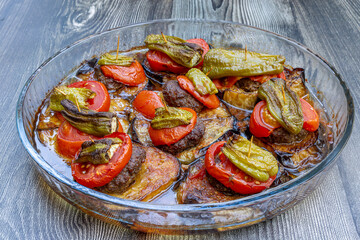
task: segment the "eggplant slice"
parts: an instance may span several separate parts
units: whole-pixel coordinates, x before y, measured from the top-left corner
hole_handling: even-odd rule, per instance
[[[250,92],[246,92],[243,90],[234,85],[230,88],[225,90],[223,94],[223,101],[226,105],[228,108],[230,112],[236,119],[240,121],[247,117],[251,115],[253,108],[254,108],[258,98],[257,95],[257,91]]]
[[[142,144],[145,146],[153,146],[152,141],[148,132],[151,122],[148,120],[139,116],[136,116],[132,122],[131,127],[131,131],[132,139],[137,142]]]
[[[131,109],[131,105],[129,101],[125,99],[119,98],[112,98],[110,102],[110,107],[109,112],[112,112],[116,114],[122,126],[123,130],[125,133],[128,132],[128,131],[130,127],[130,123],[127,116],[130,114]]]
[[[215,142],[220,138],[226,133],[233,128],[234,120],[233,118],[227,110],[224,104],[221,104],[218,108],[214,109],[206,109],[201,112],[197,117],[202,120],[205,127],[205,133],[199,144],[196,146],[186,150],[176,155],[182,164],[189,164],[206,153],[206,148]]]
[[[284,70],[285,75],[287,84],[290,88],[292,90],[298,94],[300,98],[302,98],[306,95],[308,94],[308,90],[305,85],[305,78],[304,69],[302,68],[293,68],[295,69],[285,67]]]
[[[178,203],[183,204],[209,203],[224,202],[234,200],[243,197],[240,195],[227,195],[219,191],[211,185],[207,176],[203,159],[202,159],[190,166],[187,178],[180,184],[177,195],[177,199]]]
[[[142,201],[151,201],[165,191],[178,179],[180,171],[180,166],[179,162],[175,157],[156,148],[150,147],[144,147],[146,151],[146,158],[139,171],[133,183],[130,188],[121,194],[111,194],[111,195],[122,198],[126,199]]]
[[[50,109],[50,107],[47,107],[45,111],[40,112],[37,125],[36,128],[37,131],[45,130],[49,130],[57,128],[61,125],[62,121],[58,118],[55,112]]]

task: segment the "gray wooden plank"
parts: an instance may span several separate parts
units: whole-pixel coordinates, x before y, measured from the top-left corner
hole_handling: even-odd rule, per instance
[[[338,166],[332,170],[318,190],[297,206],[272,220],[247,228],[221,233],[214,233],[177,236],[161,236],[154,234],[144,234],[105,223],[81,212],[67,203],[55,194],[42,180],[31,164],[31,160],[21,145],[16,133],[15,120],[15,105],[21,86],[40,63],[60,49],[74,41],[93,33],[118,26],[160,18],[190,18],[230,20],[252,25],[294,38],[319,52],[337,67],[354,90],[355,104],[359,107],[359,81],[354,77],[359,76],[359,68],[353,67],[359,65],[359,51],[354,40],[359,38],[359,1],[330,1],[323,3],[304,1],[176,1],[109,1],[11,1],[1,0],[0,5],[0,32],[3,37],[0,42],[0,60],[5,70],[0,73],[2,95],[0,109],[0,135],[3,142],[0,146],[0,153],[3,163],[0,167],[0,238],[7,239],[97,239],[101,238],[138,239],[217,239],[255,239],[259,238],[272,239],[286,238],[291,239],[354,239],[358,238],[360,209],[358,202],[359,196],[359,169],[357,148],[359,140],[359,132],[355,128],[352,138],[338,162]],[[356,126],[359,119],[356,114]]]
[[[360,177],[358,173],[360,168],[358,151],[360,138],[359,123],[359,113],[360,83],[358,79],[360,72],[358,67],[360,63],[360,52],[358,40],[360,36],[360,27],[359,22],[360,18],[359,5],[359,1],[328,1],[323,3],[315,2],[311,4],[296,4],[300,11],[297,11],[299,23],[301,21],[304,27],[302,31],[304,36],[304,43],[317,51],[334,65],[347,83],[352,92],[354,98],[355,116],[354,129],[350,140],[340,157],[338,164],[341,179],[358,233],[360,233],[360,206],[359,202],[360,194]],[[316,12],[316,8],[321,8],[321,14]],[[302,13],[307,12],[306,16]]]

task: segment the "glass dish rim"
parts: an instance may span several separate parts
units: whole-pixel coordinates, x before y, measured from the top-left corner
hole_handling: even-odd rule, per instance
[[[150,210],[174,212],[185,212],[203,210],[221,210],[233,207],[237,207],[246,206],[253,202],[264,200],[277,194],[291,189],[309,180],[321,172],[336,159],[346,144],[350,137],[353,126],[354,116],[354,108],[352,95],[349,89],[335,68],[317,53],[300,43],[292,39],[273,32],[252,26],[235,22],[219,20],[180,19],[179,19],[158,19],[160,20],[147,21],[114,28],[90,35],[75,42],[63,48],[42,63],[26,81],[20,93],[17,104],[16,111],[16,120],[18,133],[22,143],[36,164],[49,174],[52,177],[74,190],[108,203],[115,204],[125,207],[129,207],[144,210]],[[303,175],[288,182],[254,195],[247,196],[243,198],[226,202],[217,203],[195,204],[180,204],[172,205],[160,204],[123,199],[111,196],[85,187],[66,177],[52,168],[40,154],[35,149],[27,138],[23,122],[22,112],[22,108],[26,93],[29,87],[41,70],[50,62],[64,52],[83,42],[115,30],[137,27],[152,24],[178,22],[178,21],[185,22],[210,23],[216,23],[236,25],[271,34],[304,50],[318,59],[326,65],[339,81],[344,91],[346,97],[349,116],[346,122],[345,130],[338,143],[332,150],[320,163]]]

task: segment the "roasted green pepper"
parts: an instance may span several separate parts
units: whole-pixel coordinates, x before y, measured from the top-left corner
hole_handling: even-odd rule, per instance
[[[258,90],[258,95],[262,100],[266,100],[267,107],[272,116],[289,132],[293,134],[298,134],[303,127],[304,120],[303,119],[303,114],[301,104],[298,95],[287,86],[285,80],[278,78],[274,78],[262,84]]]
[[[273,55],[263,54],[242,50],[210,49],[205,56],[203,68],[203,72],[209,72],[208,76],[212,79],[216,78],[220,78],[230,76],[236,76],[241,77],[254,76],[268,74],[280,74],[283,70],[283,65],[285,61],[285,57],[278,55]]]
[[[122,142],[121,139],[117,138],[104,138],[106,139],[102,139],[93,141],[86,141],[82,144],[80,153],[75,161],[77,163],[84,163],[89,162],[95,164],[101,164],[108,163],[111,158],[115,152]]]
[[[272,176],[276,175],[278,171],[278,165],[277,161],[273,155],[269,152],[259,147],[252,143],[251,148],[250,147],[250,141],[243,137],[239,136],[237,138],[231,139],[223,146],[221,150],[224,155],[236,166],[241,170],[255,179],[264,182],[268,180]],[[250,154],[248,153],[250,149]]]
[[[159,34],[155,35],[153,34],[147,36],[145,40],[146,47],[152,50],[156,50],[162,52],[166,54],[173,60],[177,63],[181,65],[186,67],[191,68],[197,65],[201,61],[202,57],[203,49],[198,45],[193,43],[189,43],[182,39],[177,37],[171,36],[163,36]]]
[[[159,107],[161,108],[156,108],[155,117],[151,122],[151,127],[154,129],[173,128],[182,125],[186,125],[190,124],[192,117],[193,119],[193,114],[190,112],[179,108],[171,107]]]
[[[96,95],[96,93],[88,89],[84,88],[71,88],[64,86],[59,86],[54,89],[53,92],[50,97],[50,108],[55,111],[59,111],[64,110],[63,106],[61,105],[61,101],[65,99],[67,99],[73,102],[77,101],[80,108],[87,108],[87,100],[94,98]]]
[[[110,53],[104,53],[106,54],[102,55],[98,62],[99,65],[111,65],[124,66],[128,67],[134,62],[134,58],[127,56],[122,55],[118,55],[118,58],[116,58],[116,55],[108,54]]]
[[[207,75],[205,74],[200,70],[196,68],[192,68],[187,72],[186,77],[187,77],[191,80],[194,85],[195,89],[199,94],[204,95],[210,94],[214,94],[218,93],[218,90],[215,85]]]
[[[110,134],[118,130],[118,121],[115,113],[107,112],[97,112],[90,110],[82,109],[78,110],[74,103],[66,99],[61,101],[61,103],[64,108],[61,112],[64,118],[73,126],[79,130],[88,134],[100,137]]]

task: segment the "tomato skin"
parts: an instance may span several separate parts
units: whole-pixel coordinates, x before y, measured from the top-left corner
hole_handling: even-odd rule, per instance
[[[79,149],[80,149],[83,142],[88,141],[92,139],[95,140],[99,139],[98,137],[84,133],[80,131],[74,127],[68,122],[64,120],[64,121],[60,126],[58,131],[57,140],[58,149],[57,149],[59,153],[69,158],[74,158]]]
[[[149,50],[146,54],[147,59],[151,69],[154,71],[158,72],[162,72],[162,71],[175,73],[180,74],[186,73],[189,69],[180,65],[172,60],[169,56],[162,52],[153,50]]]
[[[285,80],[286,80],[285,72],[284,71],[282,72],[276,76],[278,77],[276,78],[281,78]]]
[[[193,114],[193,118],[191,120],[190,124],[186,125],[181,125],[173,128],[155,129],[153,129],[150,125],[149,130],[149,134],[152,141],[155,146],[162,145],[169,145],[173,144],[177,142],[183,138],[193,130],[196,124],[197,120],[197,116],[195,111],[189,108],[180,108],[180,109],[186,110],[192,113]]]
[[[139,62],[135,60],[129,67],[124,66],[110,65],[105,65],[101,66],[101,70],[106,77],[113,78],[114,80],[129,86],[136,86],[142,83],[146,80],[146,76],[144,71],[143,68]]]
[[[133,106],[137,111],[141,113],[146,117],[151,119],[155,117],[155,109],[160,107],[164,107],[164,105],[161,99],[155,92],[151,91],[144,90],[139,93],[136,97],[133,102]]]
[[[201,95],[196,91],[194,86],[192,82],[185,76],[179,75],[181,76],[177,76],[178,84],[179,82],[180,87],[188,92],[195,98],[207,107],[212,109],[216,108],[220,106],[220,102],[216,95],[215,94],[209,95]]]
[[[205,166],[207,171],[211,176],[215,178],[225,186],[240,194],[253,194],[258,193],[270,187],[277,175],[271,177],[265,182],[256,181],[252,178],[239,169],[233,164],[228,159],[224,154],[221,153],[220,162],[216,162],[215,158],[220,152],[222,147],[227,141],[220,141],[210,146],[206,153],[205,160]],[[245,180],[247,177],[247,181]]]
[[[179,64],[174,61],[166,54],[162,52],[154,50],[149,50],[146,55],[148,61],[151,69],[154,71],[159,72],[163,71],[175,73],[180,74],[184,74],[190,69]],[[185,41],[188,41],[186,42],[194,43],[202,47],[203,50],[202,59],[205,55],[209,50],[209,46],[204,39],[190,39]],[[203,64],[203,59],[202,60],[197,66],[194,67],[198,68],[202,66]]]
[[[123,141],[120,147],[116,151],[108,163],[95,165],[91,163],[78,163],[72,162],[71,166],[72,174],[76,182],[84,186],[91,188],[104,186],[108,183],[115,177],[119,174],[129,161],[131,157],[132,153],[132,143],[130,138],[127,134],[118,132],[109,135],[103,138],[119,138]]]
[[[301,98],[300,97],[300,102],[301,102],[304,119],[304,121],[303,128],[308,131],[312,132],[316,131],[319,127],[319,117],[317,113],[313,107],[305,100]]]
[[[264,120],[264,112],[266,109],[266,101],[263,100],[256,104],[251,115],[249,125],[249,129],[252,134],[257,137],[267,137],[277,128],[281,127],[282,126],[278,123],[269,123],[265,121]]]
[[[109,94],[105,85],[100,82],[96,81],[79,81],[81,82],[76,82],[69,85],[66,87],[79,88],[84,88],[89,89],[95,92],[97,94],[96,95],[93,99],[89,99],[88,102],[88,108],[95,111],[101,112],[105,112],[109,111],[110,105],[110,98]]]
[[[96,140],[101,139],[101,138],[82,132],[74,127],[68,122],[65,119],[60,126],[58,131],[57,140],[57,150],[58,152],[66,157],[70,158],[74,158],[76,154],[79,150],[80,149],[83,142],[92,140]],[[118,132],[123,132],[123,130],[122,126],[119,121],[118,128]]]

